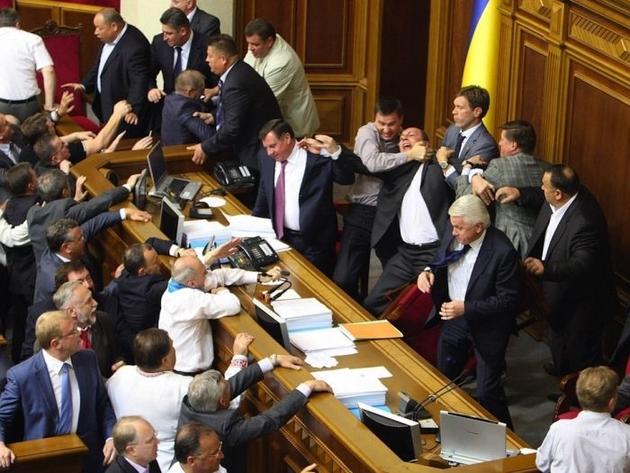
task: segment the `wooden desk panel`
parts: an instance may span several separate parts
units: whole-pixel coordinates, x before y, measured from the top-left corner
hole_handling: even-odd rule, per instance
[[[304,409],[276,434],[266,437],[249,448],[250,461],[262,471],[288,471],[316,461],[323,472],[435,472],[433,452],[427,451],[423,456],[422,464],[404,463],[355,418],[346,408],[330,394],[315,394]],[[358,341],[359,354],[339,357],[338,369],[384,365],[394,376],[383,381],[388,388],[387,402],[394,411],[398,403],[397,393],[401,390],[420,400],[449,382],[442,374],[400,340]],[[290,271],[293,287],[303,296],[313,295],[331,308],[336,323],[371,320],[371,316],[359,305],[348,297],[298,253],[292,250],[280,253],[281,266]],[[232,341],[237,332],[247,331],[256,337],[250,351],[257,360],[273,353],[285,353],[284,349],[261,329],[250,314],[254,313],[251,302],[255,289],[254,285],[236,288],[235,292],[241,300],[243,309],[239,315],[212,322],[219,367],[224,370],[231,357]],[[120,152],[92,157],[72,168],[75,175],[87,175],[86,188],[94,195],[112,186],[97,170],[102,167],[135,172],[143,167],[145,152]],[[308,367],[300,371],[277,369],[248,393],[246,407],[253,413],[267,409],[302,381],[310,378]],[[120,261],[125,244],[142,241],[152,236],[165,238],[153,223],[123,222],[120,226],[109,229],[100,240],[102,255],[109,264]],[[444,409],[484,416],[491,416],[461,389],[455,389],[427,408],[439,421],[439,410]],[[217,188],[216,182],[190,161],[190,153],[181,147],[169,147],[165,149],[170,172],[186,172],[187,177],[200,180],[209,188]],[[471,472],[515,472],[536,471],[533,454],[474,466],[458,467],[456,471]],[[230,214],[247,213],[246,209],[229,194],[221,211]],[[508,435],[508,448],[513,449],[528,445],[511,431]],[[424,437],[427,449],[436,446],[430,437]],[[161,257],[165,271],[170,267],[170,258]]]

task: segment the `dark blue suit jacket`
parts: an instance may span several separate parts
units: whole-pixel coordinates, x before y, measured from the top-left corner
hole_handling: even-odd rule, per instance
[[[259,131],[269,120],[282,117],[278,103],[275,96],[266,81],[250,66],[241,60],[234,64],[225,81],[220,97],[224,112],[223,124],[216,133],[202,143],[202,150],[209,156],[231,149],[242,163],[253,168],[258,169],[257,155],[260,148]]]
[[[164,41],[162,33],[154,36],[151,45],[151,64],[150,79],[148,89],[157,88],[156,79],[157,75],[161,70],[164,81],[163,90],[167,95],[174,91],[175,78],[173,71],[175,54],[174,50]],[[205,77],[205,81],[206,87],[213,87],[218,83],[218,79],[211,71],[206,61],[207,51],[207,38],[199,33],[193,33],[187,65],[181,69],[186,69],[200,71]]]
[[[132,106],[139,119],[139,124],[134,127],[128,126],[128,138],[131,131],[134,136],[139,136],[146,125],[147,99],[150,63],[150,45],[142,32],[132,25],[127,24],[127,30],[115,47],[105,63],[101,75],[101,89],[99,93],[97,86],[98,71],[100,59],[102,52],[102,46],[93,66],[82,81],[87,93],[94,93],[93,109],[98,118],[104,123],[108,121],[112,114],[115,103],[121,100],[127,100]]]
[[[520,284],[519,263],[520,258],[510,241],[503,232],[489,226],[472,271],[465,297],[465,312],[463,316],[468,324],[476,348],[481,354],[490,356],[503,353],[509,337],[514,327],[516,313],[519,307]],[[435,281],[431,292],[437,313],[443,302],[451,301],[448,291],[448,271],[446,267],[435,269]],[[444,239],[435,260],[441,260],[453,239],[453,237]],[[453,228],[449,225],[445,234],[450,234]]]
[[[197,9],[190,23],[191,28],[196,32],[209,38],[216,35],[221,34],[220,27],[220,22],[219,18],[197,7]]]
[[[354,182],[354,172],[352,166],[344,157],[344,153],[336,160],[307,152],[307,162],[299,193],[300,215],[300,227],[304,241],[310,244],[333,244],[336,234],[336,215],[333,203],[333,182],[346,185]],[[256,216],[274,219],[274,181],[275,161],[262,151],[259,156],[260,176],[260,184],[256,201],[252,214]]]
[[[24,429],[23,440],[31,440],[55,436],[55,429],[59,415],[49,374],[41,352],[10,369],[7,373],[7,383],[0,397],[0,440],[5,441],[7,429],[19,413],[23,416]],[[103,459],[102,450],[105,440],[110,437],[115,419],[98,366],[95,353],[90,350],[81,350],[71,357],[80,392],[80,409],[77,434],[90,450],[84,461],[84,472],[98,472],[103,471],[102,463]]]
[[[199,118],[193,116],[193,113],[205,111],[203,106],[200,102],[175,93],[171,93],[165,97],[162,111],[161,130],[160,138],[163,146],[193,143],[197,143],[205,140],[209,138],[214,130],[214,127],[208,126]]]

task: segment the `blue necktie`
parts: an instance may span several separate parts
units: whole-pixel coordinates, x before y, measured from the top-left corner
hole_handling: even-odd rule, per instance
[[[471,248],[470,245],[465,245],[462,249],[453,251],[446,251],[443,257],[434,262],[428,265],[433,269],[442,268],[454,263],[463,257],[467,251]]]
[[[218,84],[219,90],[219,99],[216,111],[215,120],[215,126],[217,130],[222,126],[223,120],[223,100],[222,95],[223,81],[219,80]]]
[[[463,143],[465,138],[463,134],[463,133],[460,132],[457,139],[456,146],[454,150],[453,159],[457,161],[461,152],[462,146]]]
[[[59,374],[61,385],[61,409],[59,415],[59,419],[57,431],[58,436],[70,433],[72,428],[72,393],[69,373],[70,367],[69,363],[64,363]]]
[[[182,48],[178,46],[176,48],[175,46],[176,54],[176,58],[173,70],[173,76],[175,80],[182,71],[182,65],[181,56]]]

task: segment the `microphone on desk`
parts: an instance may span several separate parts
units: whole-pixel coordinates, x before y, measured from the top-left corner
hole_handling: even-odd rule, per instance
[[[433,393],[429,394],[426,398],[419,402],[413,399],[403,392],[399,392],[399,411],[401,416],[408,418],[410,417],[414,420],[428,419],[432,416],[426,409],[426,407],[457,387],[461,387],[468,379],[470,373],[465,369],[460,375]]]

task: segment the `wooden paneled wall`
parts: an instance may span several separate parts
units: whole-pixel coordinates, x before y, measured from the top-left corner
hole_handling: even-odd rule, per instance
[[[16,0],[16,8],[20,15],[22,29],[28,31],[43,26],[50,18],[60,25],[76,27],[81,25],[81,56],[80,61],[81,77],[85,76],[97,57],[100,44],[99,40],[94,36],[93,17],[102,7],[98,6],[46,0]]]
[[[495,107],[498,125],[510,119],[521,118],[532,121],[538,133],[537,155],[551,162],[567,164],[576,169],[583,183],[595,194],[607,217],[613,254],[613,261],[622,297],[628,302],[630,286],[630,53],[627,48],[630,43],[630,2],[623,0],[502,0],[500,8],[501,15],[499,84],[497,100],[491,106]],[[471,2],[456,0],[432,1],[425,125],[436,145],[450,121],[450,103],[459,86],[463,64]]]
[[[235,36],[241,47],[241,51],[245,52],[243,33],[244,26],[253,18],[262,17],[273,23],[280,35],[290,43],[302,60],[317,106],[321,123],[320,131],[333,136],[345,142],[351,142],[357,129],[370,117],[377,94],[380,50],[380,22],[383,0],[236,0]]]

